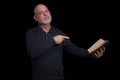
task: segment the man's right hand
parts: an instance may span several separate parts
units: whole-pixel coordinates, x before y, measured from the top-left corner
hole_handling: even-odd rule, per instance
[[[56,44],[60,44],[66,39],[70,39],[70,37],[61,35],[57,35],[52,38],[54,39]]]

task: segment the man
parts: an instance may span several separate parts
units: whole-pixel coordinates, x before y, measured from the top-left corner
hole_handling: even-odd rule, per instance
[[[38,4],[34,9],[34,20],[38,22],[38,26],[29,30],[28,31],[26,35],[26,39],[28,55],[29,55],[31,59],[32,69],[32,80],[64,80],[63,71],[63,65],[62,61],[63,55],[63,48],[72,54],[77,56],[84,57],[91,57],[91,55],[88,51],[82,48],[80,48],[75,45],[71,42],[69,37],[63,32],[57,28],[53,26],[50,25],[52,18],[51,14],[48,8],[43,4]],[[105,47],[103,46],[98,50],[91,54],[94,55],[94,57],[98,58],[102,56],[105,50]]]

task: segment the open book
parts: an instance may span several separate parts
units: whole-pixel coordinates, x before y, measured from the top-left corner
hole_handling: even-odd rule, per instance
[[[88,48],[89,53],[91,53],[103,46],[107,44],[108,42],[109,41],[101,38],[95,42],[90,48]]]

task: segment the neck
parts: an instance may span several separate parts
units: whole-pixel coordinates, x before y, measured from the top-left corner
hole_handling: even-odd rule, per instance
[[[50,24],[48,25],[39,25],[39,26],[43,31],[47,33],[47,31],[48,33],[51,28],[51,25]]]

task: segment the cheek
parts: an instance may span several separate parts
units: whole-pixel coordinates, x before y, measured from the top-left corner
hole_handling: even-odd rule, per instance
[[[40,16],[36,16],[36,21],[38,21],[42,18]]]
[[[44,18],[44,16],[40,15],[42,16],[38,16],[37,19],[39,20],[43,20]]]
[[[48,15],[48,17],[51,17],[51,15]]]
[[[43,17],[37,17],[37,22],[41,23],[45,20],[44,19]]]

